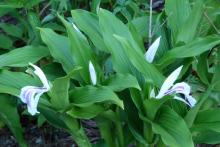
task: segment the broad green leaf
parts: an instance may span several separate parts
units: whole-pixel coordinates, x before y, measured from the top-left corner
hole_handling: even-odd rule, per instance
[[[70,44],[68,38],[65,37],[61,35],[56,34],[53,30],[46,28],[42,28],[40,29],[41,37],[44,43],[48,46],[50,53],[57,62],[61,63],[64,69],[67,73],[71,71],[74,67],[75,66],[72,55],[70,48]]]
[[[50,95],[51,99],[50,100],[54,108],[55,107],[57,109],[62,110],[67,108],[69,104],[69,94],[70,80],[74,75],[76,71],[80,70],[82,68],[76,67],[70,73],[65,76],[57,78],[52,82],[52,86],[53,85],[50,91]]]
[[[21,147],[27,147],[26,141],[24,140],[23,131],[22,127],[20,123],[20,118],[18,112],[17,113],[16,99],[11,97],[7,95],[1,94],[0,97],[0,120],[4,122],[9,128],[13,134],[15,136],[18,143]]]
[[[89,38],[95,46],[95,47],[101,51],[108,52],[109,52],[103,40],[103,39],[99,25],[99,21],[97,16],[94,14],[90,12],[83,10],[77,9],[79,10],[72,10],[71,13],[74,21],[81,30],[88,35]]]
[[[68,35],[70,43],[71,43],[71,51],[74,61],[75,62],[77,66],[81,66],[82,68],[83,69],[79,71],[80,73],[81,78],[83,79],[85,83],[90,83],[89,72],[89,61],[93,61],[91,62],[94,63],[96,62],[92,62],[94,61],[94,56],[91,47],[90,47],[88,42],[85,36],[80,32],[78,28],[74,27],[73,26],[72,24],[68,22],[63,18],[60,15],[59,17],[60,19],[65,26],[67,30]]]
[[[87,107],[78,107],[74,106],[70,108],[72,109],[66,112],[71,116],[75,118],[82,119],[91,119],[95,117],[99,114],[105,111],[105,107],[101,106],[103,105],[96,104],[92,104],[94,105],[91,105]]]
[[[147,81],[159,87],[162,83],[164,77],[160,74],[160,72],[153,66],[154,65],[149,63],[145,60],[144,55],[137,52],[133,49],[130,43],[126,39],[119,36],[114,35],[120,42],[122,45],[124,49],[124,50],[132,63],[144,76],[146,80]]]
[[[99,13],[100,26],[103,32],[104,40],[110,51],[112,55],[112,60],[114,68],[118,73],[124,73],[122,74],[128,73],[133,74],[137,78],[140,83],[144,81],[141,74],[139,73],[141,72],[143,73],[146,79],[152,81],[153,79],[156,85],[160,85],[161,76],[160,74],[153,65],[148,64],[144,59],[144,55],[141,49],[137,44],[130,32],[127,26],[124,24],[111,13],[105,10],[100,10]],[[117,35],[126,38],[129,43],[129,48],[125,47],[123,43],[119,42],[122,40],[117,40],[119,39],[114,36]],[[136,70],[138,69],[139,71]]]
[[[148,23],[149,19],[149,16],[140,16],[142,17],[138,17],[132,20],[130,23],[132,23],[135,27],[139,35],[140,34],[143,38],[147,38],[148,37],[148,33],[149,29],[148,30],[149,26],[149,21]]]
[[[14,36],[12,37],[22,38],[22,33],[23,33],[20,27],[17,26],[12,24],[0,23],[0,28],[9,35]]]
[[[197,34],[198,32],[198,28],[199,24],[201,21],[203,14],[204,8],[204,4],[203,0],[197,0],[194,5],[193,8],[193,9],[190,13],[188,18],[187,19],[184,23],[179,30],[179,32],[177,36],[177,42],[183,42],[187,43],[193,40]]]
[[[141,85],[144,81],[143,77],[141,74],[134,66],[127,55],[126,50],[123,46],[113,35],[115,34],[124,37],[131,43],[132,47],[133,52],[136,52],[143,55],[144,58],[144,56],[141,49],[137,44],[134,39],[127,26],[124,24],[111,13],[109,11],[101,9],[99,12],[99,20],[100,28],[101,28],[104,39],[104,41],[109,50],[112,55],[111,57],[113,65],[114,70],[118,73],[122,73],[125,74],[129,73],[135,76]]]
[[[196,133],[195,137],[194,135],[193,138],[194,142],[198,144],[204,143],[209,144],[219,144],[220,142],[220,133],[211,131],[203,131],[205,132]]]
[[[114,15],[110,12],[106,10],[102,9],[101,8],[98,14],[100,23],[101,30],[105,33],[103,34],[108,33],[108,35],[112,35],[115,34],[126,38],[131,44],[134,49],[135,50],[139,53],[143,53],[143,52],[133,37],[128,27],[124,24]],[[103,36],[105,37],[104,34]]]
[[[124,74],[126,75],[121,74],[117,74],[113,76],[112,76],[101,84],[104,86],[106,86],[114,91],[121,91],[127,88],[135,88],[140,90],[140,87],[136,78],[133,76],[129,74]]]
[[[210,35],[212,36],[208,36],[203,38],[194,39],[196,40],[192,41],[185,45],[178,47],[172,49],[165,54],[164,55],[160,60],[159,63],[163,65],[164,68],[164,65],[169,65],[169,63],[173,60],[177,58],[182,58],[193,57],[199,55],[204,52],[209,50],[220,43],[220,37],[216,35]]]
[[[11,49],[13,46],[13,42],[10,38],[5,35],[0,34],[0,39],[1,45],[0,43],[0,48],[7,49]]]
[[[40,82],[37,80],[28,75],[21,72],[13,72],[5,70],[1,70],[0,73],[0,93],[5,93],[10,94],[15,96],[19,96],[20,90],[23,86],[31,85],[35,85],[36,86],[40,85]]]
[[[203,131],[201,132],[208,131],[212,131],[220,133],[220,120],[219,113],[220,115],[220,110],[219,108],[215,108],[215,109],[204,110],[199,112],[198,113],[195,120],[193,125],[192,128],[193,131],[200,131],[198,132]]]
[[[155,133],[160,135],[163,141],[167,146],[176,147],[194,147],[194,146],[191,134],[186,124],[182,118],[174,111],[168,107],[163,107],[162,106],[161,111],[158,116],[156,121],[152,123],[152,126],[153,130]]]
[[[189,0],[166,0],[165,3],[165,11],[168,18],[168,24],[170,28],[173,33],[173,37],[175,38],[179,31],[179,30],[184,23],[187,19],[188,18],[191,11]]]
[[[69,81],[70,83],[70,78],[67,76],[63,76],[65,77],[61,77],[56,79],[52,82],[52,86],[53,85],[50,92],[51,100],[50,100],[53,106],[58,109],[65,109],[69,104],[69,99],[68,92],[70,84]]]
[[[105,87],[99,87],[87,86],[85,87],[78,87],[73,89],[70,93],[70,103],[76,106],[83,107],[87,107],[91,105],[96,103],[109,102],[117,105],[121,107],[122,108],[124,108],[123,103],[113,91]]]
[[[49,54],[48,48],[47,48],[43,46],[26,46],[24,47],[15,49],[7,53],[0,55],[0,67],[8,66],[13,67],[22,67],[27,66],[29,62],[35,63],[36,62],[42,58],[48,56]]]

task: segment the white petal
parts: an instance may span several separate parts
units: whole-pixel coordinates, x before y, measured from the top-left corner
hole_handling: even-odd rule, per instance
[[[157,96],[155,97],[158,99],[162,98],[168,90],[172,87],[174,83],[177,79],[181,71],[183,66],[181,66],[179,67],[170,74],[166,79],[161,87],[161,88]]]
[[[27,104],[28,111],[31,115],[35,115],[36,113],[40,113],[37,111],[37,107],[38,103],[40,97],[43,93],[48,91],[49,90],[45,88],[47,87],[40,87],[30,86],[26,86],[21,89],[20,97],[22,101],[23,102]]]
[[[93,85],[96,85],[97,81],[97,78],[95,69],[91,61],[89,63],[89,68],[90,78]]]
[[[180,93],[185,95],[189,95],[190,93],[191,88],[190,87],[187,83],[183,82],[179,83],[177,83],[169,90],[165,93],[165,95],[173,93]]]
[[[160,42],[160,38],[162,37],[158,37],[152,44],[149,48],[145,54],[145,59],[150,63],[152,63],[156,53],[158,49]]]
[[[150,93],[150,98],[155,98],[156,95],[155,92],[154,88],[153,88]]]
[[[195,98],[190,95],[189,95],[186,97],[190,105],[190,107],[194,107],[196,103],[197,102]]]
[[[41,69],[37,66],[31,63],[28,64],[30,65],[35,69],[34,73],[38,76],[43,84],[43,86],[47,88],[49,91],[50,87],[48,81],[45,75]]]

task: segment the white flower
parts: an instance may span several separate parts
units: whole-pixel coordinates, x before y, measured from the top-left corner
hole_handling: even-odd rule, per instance
[[[41,69],[37,66],[32,64],[33,63],[29,63],[29,65],[33,67],[35,69],[34,72],[39,78],[43,84],[43,86],[42,87],[32,86],[26,86],[21,89],[20,97],[22,102],[27,104],[28,111],[31,115],[35,115],[36,113],[40,113],[37,111],[37,107],[39,100],[40,96],[44,93],[50,90],[50,87],[45,75]]]
[[[97,78],[95,69],[91,61],[89,63],[89,68],[90,78],[93,85],[96,85],[97,81]]]
[[[149,48],[145,54],[145,59],[150,63],[152,63],[156,53],[159,47],[161,37],[158,37],[152,44]]]
[[[158,95],[154,98],[159,99],[167,95],[170,95],[174,93],[177,94],[183,94],[184,96],[184,98],[178,97],[179,96],[174,96],[174,100],[175,99],[179,100],[185,103],[191,107],[192,107],[196,104],[196,100],[190,95],[190,91],[191,89],[189,85],[187,83],[183,82],[174,84],[174,83],[177,79],[181,71],[183,66],[181,66],[178,68],[169,75],[166,79],[161,87],[161,88],[158,94]]]

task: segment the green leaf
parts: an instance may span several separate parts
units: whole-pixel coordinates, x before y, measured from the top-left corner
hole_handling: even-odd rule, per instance
[[[57,109],[62,109],[62,110],[67,108],[69,105],[69,94],[70,80],[74,75],[76,71],[80,70],[82,68],[77,67],[73,69],[68,75],[61,77],[55,79],[52,83],[53,86],[52,87],[50,91],[51,102],[54,108],[55,107]]]
[[[152,124],[153,131],[157,134],[161,135],[161,137],[163,141],[167,146],[176,147],[194,147],[194,146],[191,134],[186,124],[182,118],[174,111],[168,107],[163,107],[162,106],[161,111],[158,116],[158,119],[154,122]]]
[[[104,41],[108,49],[112,55],[111,58],[113,63],[113,67],[116,72],[119,73],[127,74],[128,73],[135,75],[136,77],[139,76],[139,72],[134,68],[125,53],[121,44],[117,41],[115,37],[113,37],[113,34],[124,34],[124,36],[128,36],[132,37],[130,33],[128,32],[128,28],[121,22],[115,16],[109,12],[105,10],[100,10],[99,13],[99,24],[102,31],[102,34],[104,38]]]
[[[1,45],[0,43],[0,48],[7,49],[11,49],[13,46],[13,42],[10,38],[5,35],[0,34],[0,39]]]
[[[62,77],[55,79],[52,83],[53,86],[52,87],[50,92],[51,92],[50,94],[51,98],[51,102],[54,107],[58,109],[65,109],[69,104],[69,99],[68,92],[70,84],[69,81],[71,79],[67,76],[63,76],[65,77]]]
[[[2,120],[9,128],[16,138],[16,139],[18,143],[21,147],[27,147],[26,141],[24,140],[23,131],[22,127],[20,123],[20,119],[19,115],[17,111],[16,100],[15,98],[12,99],[11,97],[7,95],[1,94],[0,97],[0,120]]]
[[[193,131],[203,131],[201,132],[207,131],[211,131],[220,133],[220,118],[219,116],[220,110],[219,108],[215,108],[215,109],[204,110],[199,112],[198,113],[195,120],[193,125],[192,128]]]
[[[102,105],[96,104],[92,104],[94,105],[91,105],[87,107],[78,107],[74,106],[70,108],[72,109],[66,112],[71,116],[75,118],[82,119],[91,119],[95,117],[99,114],[105,111],[105,109]]]
[[[81,78],[87,83],[90,83],[89,68],[89,61],[92,61],[94,64],[94,56],[91,47],[90,47],[88,42],[86,38],[78,29],[79,28],[75,28],[70,24],[72,23],[67,22],[65,19],[60,16],[59,17],[60,19],[65,26],[67,30],[68,35],[70,43],[71,43],[71,52],[75,62],[77,66],[81,66],[82,68],[83,69],[79,71],[80,73]]]
[[[204,52],[209,50],[220,43],[220,37],[216,35],[212,35],[203,38],[199,38],[194,40],[183,46],[177,47],[172,49],[165,54],[164,55],[160,60],[159,63],[162,64],[163,67],[167,65],[173,60],[177,58],[182,58],[193,57],[199,55]]]
[[[120,42],[122,45],[124,49],[124,50],[132,63],[144,76],[146,80],[147,81],[159,87],[162,83],[164,77],[160,74],[160,72],[153,66],[154,65],[149,63],[145,60],[144,55],[137,52],[133,49],[129,41],[124,38],[120,37],[121,36],[114,35]]]
[[[84,10],[80,10],[81,9],[77,10],[72,10],[71,12],[72,16],[74,19],[74,21],[77,25],[89,38],[95,46],[95,47],[101,51],[108,52],[109,52],[103,40],[103,39],[99,25],[99,21],[97,15],[94,14],[90,12]]]
[[[36,62],[42,58],[48,56],[49,54],[48,48],[47,48],[43,46],[26,46],[24,47],[15,49],[5,54],[0,55],[0,67],[8,66],[13,67],[22,67],[27,66],[29,62],[35,63]]]
[[[193,137],[193,141],[194,139],[195,143],[199,144],[203,143],[210,144],[219,144],[220,142],[220,133],[211,131],[206,131],[198,133],[194,136]]]
[[[148,23],[149,19],[149,16],[140,16],[142,17],[138,17],[132,20],[130,23],[132,23],[136,29],[139,35],[140,34],[143,38],[147,38],[148,37],[148,33],[149,29],[148,30],[149,26],[149,21]]]
[[[203,14],[204,9],[203,2],[204,4],[203,0],[197,0],[194,6],[193,5],[193,9],[192,11],[189,15],[189,16],[185,22],[180,29],[177,37],[177,42],[183,42],[187,43],[193,40],[197,34],[199,24],[200,24]]]
[[[208,72],[208,67],[209,69],[208,64],[207,57],[208,59],[208,53],[203,53],[203,55],[202,53],[198,59],[197,69],[197,73],[203,83],[209,85],[210,83],[210,74]]]
[[[0,28],[4,30],[3,31],[7,33],[9,35],[14,36],[12,37],[22,38],[22,33],[23,33],[20,27],[17,26],[12,24],[0,23]]]
[[[213,87],[210,86],[202,95],[200,95],[201,97],[195,106],[189,110],[184,119],[185,119],[186,123],[187,123],[188,127],[192,127],[193,124],[199,111],[201,107],[207,99],[209,96],[211,92]]]
[[[114,91],[121,91],[127,88],[135,88],[141,90],[141,89],[136,78],[133,76],[129,74],[117,74],[113,76],[108,79],[101,84],[104,85],[113,90]]]
[[[165,11],[168,18],[168,24],[170,28],[173,33],[173,34],[174,39],[177,34],[178,34],[179,30],[184,23],[187,19],[191,11],[189,0],[169,0],[165,1]]]
[[[37,80],[28,75],[21,72],[13,72],[5,70],[1,70],[0,73],[0,93],[5,93],[10,94],[15,96],[19,96],[20,90],[23,87],[29,85],[40,85],[40,82]]]
[[[68,38],[61,35],[56,34],[53,30],[46,28],[41,28],[40,31],[41,37],[44,43],[48,46],[50,53],[57,62],[62,64],[62,65],[64,69],[67,73],[71,71],[74,67],[75,65],[73,59],[72,54],[70,50],[70,44]]]
[[[76,88],[70,92],[70,103],[76,106],[83,107],[87,107],[91,105],[96,103],[109,102],[117,105],[122,108],[124,107],[123,104],[123,103],[113,91],[105,87],[99,87],[87,86],[85,87],[80,87]]]

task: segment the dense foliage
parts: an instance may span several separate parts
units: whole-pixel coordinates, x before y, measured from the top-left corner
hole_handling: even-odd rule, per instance
[[[23,147],[27,146],[20,121],[20,115],[28,115],[32,117],[37,117],[39,125],[47,122],[56,127],[61,128],[72,135],[73,139],[80,147],[94,146],[123,147],[133,144],[138,147],[151,146],[191,147],[200,143],[215,144],[220,143],[220,110],[218,106],[220,102],[220,52],[219,48],[220,40],[220,31],[219,12],[220,2],[215,0],[165,0],[164,9],[156,11],[157,6],[161,1],[156,2],[140,0],[19,0],[2,0],[0,4],[1,29],[0,40],[0,96],[0,124],[7,125],[16,138],[19,145]],[[98,125],[101,135],[100,143],[91,144],[81,124],[81,120],[94,119]],[[16,110],[22,106],[26,106],[21,114]]]

